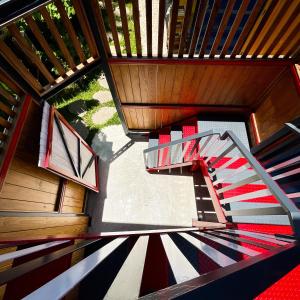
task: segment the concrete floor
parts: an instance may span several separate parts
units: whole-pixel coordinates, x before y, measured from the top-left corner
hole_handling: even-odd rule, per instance
[[[88,198],[87,207],[87,212],[92,218],[90,232],[133,230],[168,228],[192,226],[192,218],[197,218],[197,213],[193,181],[193,176],[183,176],[150,174],[145,171],[143,156],[143,150],[147,148],[147,143],[143,142],[132,143],[130,139],[126,137],[121,126],[122,125],[107,127],[94,138],[92,146],[100,158],[100,194],[90,193]]]

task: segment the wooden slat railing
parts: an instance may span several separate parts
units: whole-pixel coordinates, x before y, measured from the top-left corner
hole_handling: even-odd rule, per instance
[[[85,13],[82,1],[74,0],[71,2],[71,6],[65,7],[65,3],[61,0],[55,0],[49,4],[41,6],[19,18],[7,24],[3,29],[6,34],[3,34],[0,40],[0,54],[29,85],[37,95],[42,96],[46,93],[91,64],[95,62],[99,57],[97,46],[90,27]]]
[[[297,36],[296,32],[300,30],[300,24],[296,20],[299,13],[299,1],[263,1],[259,0],[251,1],[220,1],[194,0],[186,1],[172,0],[169,5],[163,1],[134,0],[130,1],[116,1],[113,6],[111,0],[105,0],[105,7],[98,5],[95,15],[100,13],[105,25],[105,32],[101,31],[102,39],[110,46],[110,52],[107,56],[130,57],[134,56],[180,58],[225,58],[238,59],[242,58],[257,59],[263,58],[268,59],[278,58],[289,59],[296,56],[299,51],[300,42]],[[129,22],[133,22],[135,26],[128,26]],[[166,28],[168,35],[163,35]],[[141,28],[145,29],[141,35]],[[282,45],[277,43],[283,41]]]
[[[20,106],[24,93],[5,75],[3,71],[0,70],[0,168],[1,168],[3,160],[4,155],[6,151],[6,147],[10,137],[13,130],[14,124],[18,116]]]
[[[248,1],[218,1],[197,0],[185,1],[174,0],[167,3],[163,1],[121,0],[116,1],[106,0],[100,5],[99,1],[93,0],[89,6],[82,0],[71,0],[67,7],[63,0],[54,0],[24,13],[2,26],[0,44],[0,55],[31,88],[31,93],[38,97],[45,98],[53,90],[57,91],[65,84],[91,68],[100,59],[98,51],[99,45],[95,37],[98,30],[107,56],[123,58],[138,57],[198,58],[221,59],[298,59],[300,51],[300,42],[299,38],[300,24],[297,18],[300,11],[300,4],[298,0],[287,1],[263,0]],[[97,28],[91,28],[91,18],[94,18]],[[86,11],[88,6],[92,8],[92,13]],[[2,121],[2,125],[9,125]]]

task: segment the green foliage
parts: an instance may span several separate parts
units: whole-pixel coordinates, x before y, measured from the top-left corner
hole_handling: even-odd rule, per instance
[[[61,1],[63,2],[65,9],[69,18],[71,18],[74,14],[75,16],[75,10],[73,6],[71,0],[65,0]],[[53,2],[49,4],[48,3],[47,8],[48,9],[50,16],[54,19],[60,19],[60,15],[54,3]]]
[[[95,134],[100,130],[107,126],[116,125],[121,123],[117,113],[114,114],[113,117],[103,124],[94,124],[92,118],[93,114],[97,112],[100,108],[105,107],[114,107],[114,102],[112,101],[102,104],[98,101],[93,99],[93,95],[97,92],[103,90],[107,90],[100,85],[97,79],[100,77],[99,70],[94,71],[86,75],[78,81],[71,84],[62,91],[57,95],[49,100],[49,103],[53,104],[60,112],[69,122],[76,120],[82,120],[86,126],[89,130],[89,134],[86,140],[87,142],[91,142]],[[84,101],[86,109],[85,115],[81,118],[80,116],[73,113],[69,111],[69,105],[78,101]]]

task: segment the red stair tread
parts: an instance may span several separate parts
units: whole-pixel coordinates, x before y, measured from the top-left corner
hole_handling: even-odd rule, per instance
[[[163,134],[159,134],[159,138],[158,142],[159,146],[161,144],[169,143],[171,141],[171,137],[170,134],[165,133]],[[167,158],[168,153],[169,149],[168,148],[164,148],[166,149],[159,150],[159,157],[158,155],[159,158],[161,154],[160,153],[163,153],[163,157],[162,162],[164,162],[165,161],[165,163],[164,165],[170,164],[170,156],[168,161],[166,161],[164,160]],[[161,163],[159,166],[163,166]]]
[[[224,197],[224,198],[228,198],[252,192],[266,189],[266,185],[262,184],[248,184],[243,186],[242,186],[229,191],[223,193]],[[240,202],[265,203],[278,203],[277,199],[274,196],[270,195],[271,196],[258,197],[254,199],[245,200],[241,200]],[[231,184],[227,183],[222,183],[222,187],[225,187]]]
[[[252,224],[236,223],[235,226],[236,230],[237,229],[248,231],[263,233],[272,234],[283,234],[292,235],[293,233],[292,227],[288,225],[277,225],[257,224]]]
[[[265,300],[282,299],[280,300],[300,299],[300,265],[296,267],[288,273],[278,281],[263,292],[257,297],[254,299],[259,300]]]
[[[193,135],[197,133],[197,126],[195,125],[183,125],[182,128],[182,134],[183,138]],[[192,141],[189,146],[187,151],[184,157],[184,161],[189,161],[188,158],[190,152],[195,144],[195,141]],[[186,143],[185,142],[183,147],[184,147]]]
[[[246,163],[248,161],[244,158],[240,158],[238,159],[228,166],[227,165],[226,169],[236,169],[240,167]],[[215,168],[219,168],[224,164],[229,161],[232,157],[225,157],[219,160],[213,167]],[[212,162],[218,157],[213,157],[209,160]]]

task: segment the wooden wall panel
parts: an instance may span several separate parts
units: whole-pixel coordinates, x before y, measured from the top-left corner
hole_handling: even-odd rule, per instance
[[[166,108],[161,109],[153,108],[133,108],[125,106],[124,105],[123,109],[125,117],[127,121],[127,125],[129,129],[136,129],[143,130],[154,129],[158,129],[172,124],[188,118],[198,114],[204,110],[200,107],[192,109]],[[130,116],[130,115],[135,115],[134,122]]]
[[[65,234],[75,234],[73,235],[81,234],[87,232],[88,224],[88,217],[84,216],[68,217],[67,216],[61,217],[0,217],[0,238],[13,238],[36,237],[52,235]],[[5,262],[0,265],[0,272],[11,268],[13,264],[13,260]],[[6,285],[2,285],[0,288],[0,299],[3,299],[6,288]],[[0,254],[1,254],[8,250],[11,251],[15,251],[16,247],[4,248],[3,251],[0,250]],[[82,257],[82,252],[80,252],[81,256],[77,258]]]
[[[281,128],[282,128],[284,123],[291,121],[296,118],[300,116],[300,96],[296,89],[294,79],[291,72],[289,70],[285,72],[280,80],[272,89],[269,94],[264,101],[258,108],[255,114],[257,124],[259,133],[262,141],[267,138]]]
[[[122,103],[183,104],[222,105],[230,105],[255,106],[263,92],[286,66],[280,65],[232,65],[228,64],[224,65],[196,64],[165,64],[143,63],[139,64],[135,63],[111,63],[111,67],[117,90]]]
[[[153,62],[134,62],[111,61],[110,65],[118,94],[120,98],[128,128],[133,129],[156,129],[173,123],[197,114],[201,109],[196,106],[211,106],[216,108],[227,107],[238,107],[248,109],[255,108],[262,100],[266,91],[289,66],[282,64],[238,63],[231,64],[227,63],[219,64],[190,62],[186,64],[166,62],[162,63]],[[195,110],[176,107],[161,110],[156,108],[143,106],[143,104],[158,105],[174,105],[188,106],[194,105]],[[144,107],[127,106],[127,104],[136,104]]]
[[[68,181],[66,187],[63,203],[62,210],[63,213],[81,213],[83,210],[86,189],[84,187],[77,184],[71,181]]]
[[[52,173],[37,166],[38,161],[39,143],[41,117],[42,111],[36,103],[32,102],[30,106],[28,114],[17,148],[15,155],[5,180],[3,187],[0,193],[0,210],[7,211],[34,211],[53,212],[55,209],[59,191],[60,177]],[[84,202],[85,188],[73,182],[68,182],[62,212],[74,213],[78,213],[82,212]]]

